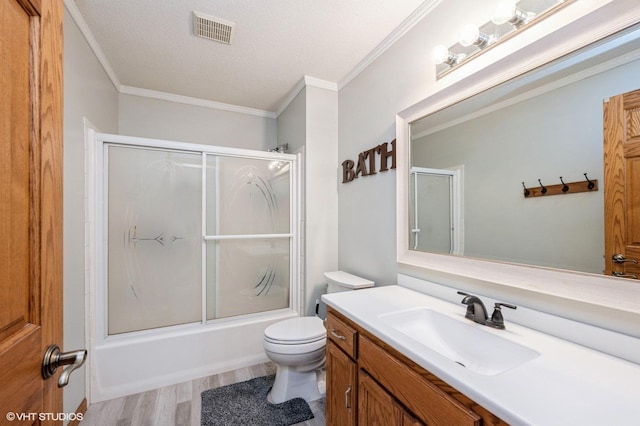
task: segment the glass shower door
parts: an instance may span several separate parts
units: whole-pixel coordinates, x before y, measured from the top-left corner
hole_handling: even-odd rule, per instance
[[[106,336],[158,328],[291,308],[296,294],[292,286],[296,269],[294,189],[295,170],[293,158],[266,153],[264,157],[222,152],[181,150],[177,142],[170,147],[137,145],[124,142],[104,142],[104,155],[106,222],[105,240],[106,259],[104,296],[105,298]]]
[[[108,210],[107,253],[108,335],[201,321],[202,314],[202,154],[105,144],[107,163],[107,200]]]
[[[291,203],[292,183],[291,163],[287,161],[207,155],[206,184],[206,270],[207,320],[288,308],[290,304],[292,237]]]

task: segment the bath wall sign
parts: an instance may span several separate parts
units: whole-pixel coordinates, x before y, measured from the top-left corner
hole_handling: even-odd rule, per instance
[[[358,156],[357,163],[349,159],[342,162],[343,178],[342,183],[346,183],[352,181],[360,176],[369,176],[377,173],[376,169],[381,172],[396,168],[396,141],[395,139],[389,143],[385,142],[370,149],[362,152]],[[378,167],[376,167],[376,158],[379,158]],[[389,151],[389,144],[392,146]],[[389,166],[389,159],[392,164]]]

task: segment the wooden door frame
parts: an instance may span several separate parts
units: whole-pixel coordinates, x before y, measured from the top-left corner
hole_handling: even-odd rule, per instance
[[[34,168],[32,178],[35,195],[31,197],[34,216],[31,221],[40,224],[34,231],[34,253],[37,265],[36,269],[40,300],[32,300],[33,312],[39,317],[32,320],[42,326],[42,355],[50,344],[56,344],[62,347],[63,339],[63,196],[62,188],[63,176],[63,17],[64,9],[62,0],[20,0],[27,11],[39,12],[39,17],[33,17],[32,31],[40,42],[31,48],[36,78],[32,78],[32,90],[35,90],[34,121],[35,133],[32,137],[32,151]],[[43,398],[43,412],[60,413],[63,409],[63,391],[57,387],[58,372],[55,377],[44,381]]]
[[[614,125],[618,111],[623,109],[623,99],[621,95],[604,100],[603,105],[604,147],[603,151],[604,165],[604,215],[605,219],[604,223],[605,233],[604,244],[605,252],[604,257],[605,265],[604,274],[611,276],[614,269],[614,264],[611,254],[622,251],[619,249],[624,246],[624,237],[621,233],[625,226],[624,197],[620,194],[624,194],[625,182],[623,150],[624,138],[624,125]]]

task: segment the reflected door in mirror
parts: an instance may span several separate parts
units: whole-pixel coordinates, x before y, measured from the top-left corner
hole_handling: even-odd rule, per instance
[[[410,249],[443,253],[462,254],[460,234],[461,230],[461,214],[460,197],[461,187],[460,172],[456,170],[446,170],[412,167],[411,174],[410,222],[411,226],[409,239]]]
[[[640,275],[640,114],[640,89],[610,98],[604,105],[604,152],[605,188],[605,274],[637,279]]]

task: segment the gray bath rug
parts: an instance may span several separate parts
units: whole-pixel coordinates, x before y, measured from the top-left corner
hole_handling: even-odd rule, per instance
[[[302,398],[296,398],[280,404],[271,404],[267,402],[267,395],[272,386],[275,375],[255,378],[247,381],[205,391],[201,393],[202,401],[201,426],[286,426],[305,421],[314,417],[308,403]]]

